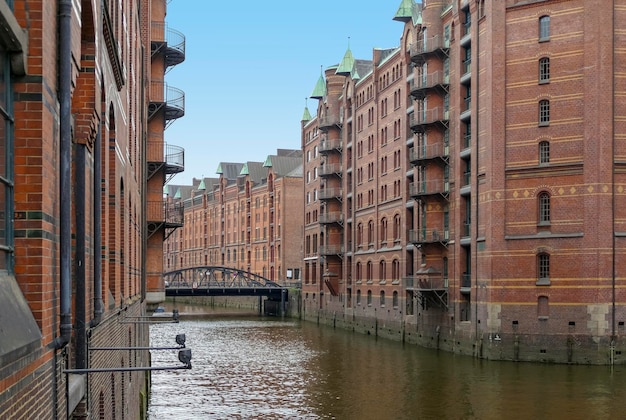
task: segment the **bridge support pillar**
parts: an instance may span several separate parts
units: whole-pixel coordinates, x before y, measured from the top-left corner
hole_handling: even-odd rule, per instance
[[[263,315],[264,314],[263,301],[263,297],[261,296],[259,296],[259,302],[258,306],[259,310],[259,315]]]

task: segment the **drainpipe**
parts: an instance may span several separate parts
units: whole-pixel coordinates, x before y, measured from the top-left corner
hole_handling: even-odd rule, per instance
[[[101,177],[102,179],[101,152],[101,140],[102,124],[100,124],[95,140],[93,157],[94,161],[93,190],[94,198],[93,202],[94,222],[94,282],[93,286],[94,304],[94,316],[90,324],[91,327],[95,327],[101,322],[104,306],[102,296],[102,228],[101,224],[102,214]]]
[[[60,121],[60,198],[59,202],[60,208],[60,291],[61,295],[60,304],[60,335],[54,339],[55,348],[60,349],[66,346],[70,341],[72,329],[71,310],[71,185],[71,115],[70,111],[71,101],[71,17],[72,9],[71,0],[59,0],[59,74],[58,78],[59,86]]]
[[[86,368],[86,326],[85,321],[86,317],[85,256],[85,189],[86,182],[85,178],[85,166],[86,146],[82,144],[77,145],[75,157],[76,179],[74,186],[75,212],[76,223],[75,232],[75,298],[75,324],[76,328],[75,341],[75,346],[76,368]]]

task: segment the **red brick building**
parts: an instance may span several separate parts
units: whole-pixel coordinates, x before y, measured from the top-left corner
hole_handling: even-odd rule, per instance
[[[300,237],[289,232],[302,232],[302,154],[300,150],[279,149],[276,154],[268,156],[264,162],[231,163],[222,162],[217,169],[218,178],[195,179],[192,186],[167,185],[166,192],[172,204],[180,203],[184,209],[184,228],[176,231],[166,240],[164,260],[165,272],[187,268],[204,266],[228,267],[246,271],[259,275],[283,285],[299,281],[302,256],[302,245]]]
[[[0,267],[0,418],[145,418],[149,382],[146,371],[128,369],[149,367],[149,352],[136,350],[118,351],[94,349],[98,347],[139,347],[149,345],[148,325],[133,321],[147,314],[146,263],[155,260],[162,263],[163,230],[168,226],[161,211],[154,212],[150,200],[161,201],[155,208],[164,209],[162,191],[166,176],[182,169],[181,165],[169,166],[162,135],[168,121],[183,115],[183,102],[169,103],[171,97],[162,80],[166,69],[184,60],[184,36],[165,27],[166,0],[136,0],[120,2],[102,0],[56,1],[11,0],[0,2],[2,87],[0,108],[3,119],[1,172]]]
[[[618,46],[625,36],[619,28],[626,18],[623,6],[611,3],[594,4],[582,1],[425,1],[419,4],[403,0],[393,19],[403,23],[398,49],[374,50],[372,60],[355,60],[349,49],[340,63],[325,70],[311,96],[320,100],[314,119],[306,110],[303,125],[304,174],[316,174],[305,181],[305,248],[303,293],[306,318],[349,324],[361,330],[485,358],[590,363],[623,363],[625,253],[624,248],[624,146],[619,142],[624,128],[624,82],[620,72],[626,56]]]

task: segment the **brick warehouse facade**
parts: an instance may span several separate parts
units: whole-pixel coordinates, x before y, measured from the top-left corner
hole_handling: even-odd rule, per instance
[[[256,274],[283,285],[299,282],[302,257],[302,244],[299,236],[288,233],[302,231],[302,154],[300,150],[279,149],[276,154],[267,156],[264,162],[229,163],[221,162],[217,170],[218,178],[205,178],[194,180],[193,185],[168,185],[166,191],[172,205],[181,205],[184,209],[184,228],[176,230],[165,242],[164,272],[188,268],[206,266],[234,268]]]
[[[165,209],[161,191],[167,176],[182,170],[181,150],[165,146],[162,135],[168,122],[184,114],[184,102],[169,103],[173,96],[164,86],[165,69],[184,60],[184,37],[164,26],[167,0],[137,0],[121,2],[102,0],[68,0],[48,1],[14,0],[0,2],[2,99],[0,106],[4,121],[0,180],[3,206],[0,233],[0,331],[0,418],[144,418],[150,379],[146,371],[129,369],[150,366],[150,352],[99,350],[95,347],[139,347],[149,345],[149,325],[132,320],[145,316],[148,299],[146,263],[152,259],[162,261],[164,230],[178,227],[178,223],[168,223],[162,211],[151,212],[148,190],[158,188],[161,205],[154,208]],[[89,369],[123,369],[119,371],[83,373]],[[160,247],[150,247],[150,241],[160,237]]]
[[[398,49],[374,50],[372,60],[355,60],[349,49],[340,64],[325,69],[311,96],[319,101],[315,118],[305,111],[302,133],[304,172],[317,174],[305,183],[303,290],[304,318],[489,359],[548,361],[571,363],[623,363],[625,308],[625,183],[624,102],[626,54],[619,47],[626,36],[619,28],[626,23],[626,2],[542,1],[427,0],[420,4],[403,0],[393,19],[404,24]]]

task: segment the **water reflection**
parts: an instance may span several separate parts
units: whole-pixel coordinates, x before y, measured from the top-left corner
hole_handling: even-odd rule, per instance
[[[348,332],[296,321],[261,318],[236,319],[231,317],[151,326],[152,345],[170,345],[176,333],[186,333],[188,346],[193,350],[192,370],[155,372],[149,410],[151,419],[391,419],[498,419],[504,417],[526,419],[558,418],[577,419],[604,419],[623,418],[626,407],[624,367],[572,366],[483,361]],[[170,363],[176,356],[166,352],[153,352],[153,363]]]

